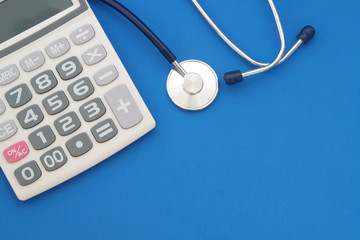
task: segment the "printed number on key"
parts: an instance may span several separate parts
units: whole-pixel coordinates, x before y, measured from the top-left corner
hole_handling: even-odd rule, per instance
[[[61,112],[68,107],[69,103],[69,102],[64,92],[60,91],[51,95],[45,99],[43,100],[43,104],[48,114],[53,115],[58,113]]]
[[[79,101],[84,99],[88,97],[94,92],[94,88],[89,78],[86,77],[75,82],[68,87],[68,90],[71,96],[75,101]]]

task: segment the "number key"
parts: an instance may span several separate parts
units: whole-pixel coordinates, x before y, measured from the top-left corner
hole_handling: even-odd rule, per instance
[[[48,114],[53,115],[54,115],[61,112],[66,109],[69,105],[69,102],[64,92],[63,91],[59,91],[49,96],[42,101],[43,105]]]
[[[94,88],[89,78],[85,77],[87,78],[83,78],[71,84],[68,88],[68,90],[72,98],[76,101],[80,101],[88,97],[94,92]]]
[[[79,129],[81,125],[80,121],[75,112],[71,112],[57,119],[54,123],[55,127],[61,136],[65,136],[70,134],[74,132],[78,129]]]
[[[30,162],[29,162],[15,170],[14,174],[18,181],[20,185],[25,186],[31,184],[36,181],[40,178],[42,174],[40,169],[36,161],[32,161]]]
[[[21,125],[24,129],[28,129],[33,127],[39,124],[44,118],[44,116],[38,105],[33,105],[23,110],[17,114],[17,118]]]
[[[50,127],[51,126],[47,126],[43,127],[30,134],[29,137],[28,137],[33,147],[37,150],[41,150],[49,146],[54,142],[56,138],[53,132]]]
[[[63,80],[69,80],[79,75],[83,70],[83,68],[77,57],[72,57],[70,58],[65,60],[56,66],[56,68],[60,76]]]
[[[16,108],[24,105],[32,99],[32,95],[30,91],[30,90],[26,84],[22,84],[18,86],[13,88],[6,93],[5,96],[8,102],[11,107]]]
[[[90,122],[94,121],[98,119],[105,114],[106,110],[106,109],[103,103],[100,98],[96,98],[86,103],[80,107],[80,112],[83,117],[85,121]]]
[[[65,165],[68,159],[64,151],[61,147],[57,147],[47,152],[40,157],[40,161],[41,161],[44,167],[47,171],[53,171],[58,169],[64,165]]]
[[[36,92],[36,93],[41,94],[45,93],[51,90],[55,87],[57,86],[57,80],[54,74],[51,70],[48,70],[38,75],[31,79],[31,83]]]

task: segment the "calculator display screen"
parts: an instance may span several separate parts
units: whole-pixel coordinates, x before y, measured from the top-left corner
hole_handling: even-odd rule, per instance
[[[0,44],[8,40],[42,22],[55,15],[74,5],[71,0],[0,0]]]

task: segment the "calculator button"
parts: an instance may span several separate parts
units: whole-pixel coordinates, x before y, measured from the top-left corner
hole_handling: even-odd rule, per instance
[[[61,56],[68,52],[70,49],[70,45],[66,38],[61,38],[53,42],[46,46],[45,50],[47,54],[50,58],[56,58]]]
[[[115,67],[114,65],[103,68],[94,75],[94,78],[96,82],[99,86],[103,86],[108,84],[114,81],[118,76],[118,72]]]
[[[52,94],[43,100],[43,105],[48,114],[53,115],[54,115],[61,112],[66,109],[69,105],[69,102],[64,92],[62,91],[60,91],[53,94]]]
[[[42,164],[47,171],[53,171],[58,169],[65,165],[68,159],[64,151],[61,147],[57,147],[47,152],[40,157],[40,160]]]
[[[80,112],[83,117],[85,121],[89,122],[94,121],[98,119],[105,114],[106,110],[106,109],[103,103],[100,98],[96,98],[86,103],[80,107]]]
[[[118,131],[112,119],[107,119],[94,126],[91,130],[92,133],[97,142],[102,143],[106,142],[110,140],[117,135]]]
[[[122,128],[127,129],[133,127],[143,120],[143,116],[131,95],[129,91],[125,85],[119,85],[106,93],[105,96],[106,99],[117,119],[122,127]]]
[[[26,157],[29,153],[29,149],[27,145],[24,141],[21,141],[11,146],[4,151],[3,154],[8,163],[14,163],[21,160]]]
[[[69,85],[68,90],[70,94],[74,101],[80,101],[90,96],[94,91],[94,87],[91,82],[89,78],[85,77]]]
[[[86,133],[83,133],[76,136],[69,140],[66,144],[66,146],[70,153],[73,157],[78,157],[86,153],[92,149],[93,145],[89,137]]]
[[[0,142],[4,141],[10,138],[15,135],[18,129],[14,121],[12,120],[8,120],[10,121],[7,121],[0,123]]]
[[[0,115],[1,115],[6,111],[6,107],[3,101],[0,99]]]
[[[19,70],[16,65],[12,64],[13,65],[10,65],[1,69],[0,70],[0,86],[3,86],[8,84],[14,81],[19,78],[20,74]]]
[[[20,185],[25,186],[32,184],[40,178],[42,174],[40,169],[38,165],[35,161],[30,161],[32,162],[29,162],[15,170],[14,174],[18,181]]]
[[[56,66],[57,71],[62,79],[65,80],[69,80],[76,77],[77,76],[83,71],[83,68],[77,57],[72,57],[65,60]]]
[[[48,70],[38,75],[31,79],[31,83],[36,93],[41,94],[48,92],[57,86],[58,82],[54,74],[51,70]]]
[[[61,136],[65,136],[70,134],[74,132],[78,129],[80,128],[81,124],[79,119],[75,112],[71,112],[57,119],[54,123],[55,127]]]
[[[17,118],[19,122],[24,129],[28,129],[33,127],[39,124],[44,118],[44,116],[38,105],[33,105],[23,110],[17,114]]]
[[[94,47],[93,47],[85,52],[82,56],[82,58],[87,65],[93,65],[98,63],[104,59],[106,57],[107,53],[103,45],[98,45]]]
[[[95,36],[95,32],[93,28],[90,24],[87,24],[77,29],[70,34],[70,36],[72,40],[76,45],[80,45],[85,43],[89,41]]]
[[[36,51],[21,59],[20,64],[22,68],[25,72],[29,72],[37,69],[42,66],[45,62],[45,59],[41,51]]]
[[[41,150],[51,145],[55,140],[56,139],[54,134],[50,127],[51,126],[47,126],[43,127],[30,134],[29,137],[28,137],[32,145],[35,150]]]
[[[5,96],[8,102],[11,107],[16,108],[24,105],[32,99],[32,95],[30,91],[30,90],[26,84],[22,84],[18,86],[13,88],[6,93]]]

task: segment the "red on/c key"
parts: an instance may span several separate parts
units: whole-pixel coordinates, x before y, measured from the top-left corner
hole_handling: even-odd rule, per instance
[[[24,141],[22,141],[13,145],[6,149],[3,153],[5,157],[6,160],[10,163],[14,163],[18,161],[19,161],[27,156],[29,152],[29,149],[27,145]]]

